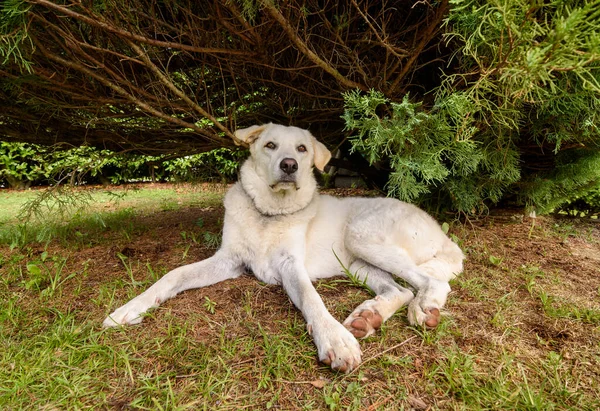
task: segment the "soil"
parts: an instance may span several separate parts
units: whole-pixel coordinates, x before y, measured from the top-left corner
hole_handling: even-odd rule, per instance
[[[552,297],[552,307],[600,311],[600,223],[596,220],[587,220],[549,217],[528,218],[516,211],[503,210],[486,217],[450,223],[450,231],[467,255],[464,272],[453,283],[443,320],[451,322],[455,331],[441,338],[450,339],[463,352],[479,356],[477,367],[486,368],[486,352],[501,349],[525,359],[543,358],[552,350],[565,358],[579,358],[580,346],[595,346],[600,335],[598,323],[568,318],[572,314],[549,315],[540,297],[543,292]],[[32,257],[46,251],[50,254],[69,255],[67,271],[72,272],[87,266],[87,275],[82,283],[71,281],[65,284],[64,295],[74,294],[78,297],[53,301],[63,310],[74,312],[87,320],[92,316],[99,325],[112,307],[100,307],[93,303],[101,286],[117,279],[130,281],[119,254],[126,256],[131,265],[134,280],[147,281],[149,265],[158,277],[173,268],[209,257],[215,250],[202,243],[182,239],[182,232],[201,234],[205,231],[219,234],[224,209],[220,206],[161,211],[137,217],[134,226],[140,227],[126,237],[114,231],[106,231],[90,246],[67,249],[60,245],[38,246],[29,250]],[[227,339],[248,333],[249,323],[260,323],[265,332],[276,334],[281,331],[281,319],[292,317],[301,323],[303,319],[280,287],[261,284],[249,275],[200,290],[190,290],[165,303],[145,324],[144,333],[164,333],[170,317],[198,323],[198,313],[207,314],[204,304],[208,301],[215,302],[214,311],[203,324],[197,324],[190,329],[189,338],[208,344],[220,336],[224,328]],[[397,344],[389,355],[413,354],[411,367],[404,377],[408,392],[416,402],[422,394],[410,384],[411,373],[417,375],[438,356],[435,346],[422,344],[420,337],[411,339],[414,331],[387,338],[387,346],[381,346],[377,335],[361,342],[365,360],[380,356],[382,352]],[[317,286],[326,306],[341,321],[368,293],[347,284],[330,285],[336,280],[329,280]],[[114,297],[115,307],[143,290],[145,286],[119,288]],[[385,329],[407,329],[406,312],[401,311],[384,325]],[[600,365],[597,357],[585,356],[590,366],[586,378],[600,380]],[[299,380],[315,381],[316,375],[298,375]],[[367,375],[375,384],[382,383],[375,375]],[[251,312],[243,312],[244,303],[252,308]],[[200,218],[204,223],[201,228],[196,224]]]
[[[496,291],[487,290],[490,296],[502,297],[508,293],[526,294],[522,279],[530,270],[547,292],[587,308],[599,309],[600,263],[600,221],[548,217],[528,218],[516,212],[503,210],[486,217],[453,223],[450,234],[455,236],[467,256],[464,272],[454,284],[452,293],[448,301],[448,310],[456,320],[465,321],[467,327],[481,328],[479,319],[490,315],[485,303],[472,297],[473,291],[466,285],[482,276],[497,276]],[[87,280],[90,298],[98,286],[113,279],[120,278],[126,280],[121,254],[134,261],[133,275],[142,282],[147,274],[146,264],[154,268],[158,275],[178,266],[210,257],[216,250],[203,245],[201,239],[196,243],[182,241],[182,232],[203,232],[220,233],[224,210],[222,206],[210,207],[192,207],[179,210],[167,210],[136,217],[135,227],[143,227],[129,238],[121,236],[115,240],[115,232],[108,231],[102,234],[104,238],[92,246],[69,251],[71,264],[89,264]],[[277,287],[262,285],[248,275],[221,285],[209,287],[202,291],[192,290],[168,302],[169,306],[182,315],[188,310],[195,310],[194,305],[203,302],[205,296],[218,303],[217,316],[231,311],[229,304],[237,305],[243,292],[258,293],[263,306],[272,307],[261,315],[273,317],[273,307],[284,306],[283,310],[287,312],[289,303],[284,293]],[[537,317],[540,309],[533,304],[527,308],[531,311],[530,319],[532,331],[538,331],[545,323]],[[65,254],[62,246],[52,245],[48,247],[34,247],[31,251],[33,255],[47,251],[51,254]],[[326,287],[322,293],[330,305],[337,305],[335,300],[344,298],[344,292],[333,292]],[[336,194],[346,195],[357,190],[336,190]],[[195,224],[200,218],[204,221],[201,229]],[[98,322],[103,318],[105,312],[98,312]]]
[[[528,312],[526,319],[519,327],[519,334],[528,339],[533,347],[537,346],[539,336],[554,346],[575,346],[579,333],[578,327],[565,320],[550,319],[545,315],[539,299],[533,298],[527,288],[527,279],[531,278],[538,290],[542,289],[562,302],[593,310],[600,310],[600,222],[593,220],[578,220],[566,218],[540,217],[533,219],[508,211],[501,211],[492,216],[453,224],[451,231],[467,255],[464,272],[453,284],[446,312],[462,329],[464,349],[480,340],[501,339],[503,331],[481,327],[494,317],[496,307],[487,301],[510,296],[512,302],[510,311],[518,318],[523,311]],[[148,228],[145,232],[131,238],[80,249],[71,261],[91,261],[88,279],[91,299],[96,288],[111,278],[125,278],[123,265],[118,252],[140,263],[132,272],[141,282],[147,274],[145,264],[149,264],[158,272],[165,272],[180,265],[204,259],[216,251],[201,244],[192,244],[184,258],[185,246],[181,235],[181,231],[192,231],[199,218],[204,220],[203,230],[219,233],[224,210],[219,206],[206,208],[194,207],[182,210],[160,212],[140,217],[136,225]],[[218,323],[226,320],[228,313],[234,312],[246,294],[252,296],[256,318],[267,328],[277,328],[277,319],[289,314],[291,302],[279,287],[260,284],[250,275],[223,284],[186,292],[164,305],[175,315],[184,317],[195,311],[208,299],[217,303],[213,320]],[[334,311],[347,306],[347,296],[356,294],[356,288],[342,284],[334,289],[323,287],[320,292],[329,308]],[[494,289],[486,289],[483,300],[471,283],[480,282],[480,276],[494,277]],[[210,340],[212,332],[206,329],[200,331],[196,338]],[[98,312],[98,323],[103,319],[105,312]],[[341,312],[336,316],[343,320],[348,313]],[[125,301],[127,297],[118,295],[116,300]],[[72,304],[82,304],[80,298]],[[588,330],[581,330],[583,335],[588,335]],[[156,327],[162,327],[159,319]]]

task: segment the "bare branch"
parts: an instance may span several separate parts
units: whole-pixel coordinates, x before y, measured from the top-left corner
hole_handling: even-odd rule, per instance
[[[438,10],[427,3],[414,4],[397,0],[350,0],[345,2],[289,1],[283,9],[269,0],[259,1],[254,19],[249,20],[233,0],[158,2],[147,0],[126,0],[104,3],[105,10],[99,12],[90,1],[27,0],[31,5],[25,16],[30,43],[24,44],[22,52],[31,61],[31,73],[23,77],[19,65],[9,62],[1,68],[8,74],[0,80],[0,105],[19,109],[0,112],[0,133],[23,136],[29,133],[45,142],[84,138],[99,144],[118,144],[127,149],[169,150],[198,152],[210,148],[233,145],[232,132],[236,127],[271,121],[307,127],[335,147],[343,136],[344,91],[351,89],[383,89],[390,101],[398,101],[406,89],[417,95],[424,90],[421,84],[411,84],[409,80],[431,71],[424,63],[441,66],[447,61],[439,49],[430,49],[438,30],[427,31],[429,25],[437,22]],[[24,121],[24,112],[36,123]],[[394,89],[385,89],[393,80]],[[426,60],[417,56],[427,53]],[[211,126],[198,126],[203,121]]]
[[[169,42],[161,41],[142,36],[111,25],[102,20],[101,16],[97,15],[92,18],[76,12],[67,7],[54,3],[48,0],[28,0],[33,4],[38,4],[59,11],[65,15],[74,18],[92,26],[100,28],[116,34],[124,38],[159,47],[176,49],[196,53],[218,54],[233,55],[251,55],[254,53],[232,49],[196,47],[175,42]]]
[[[401,71],[385,93],[393,95],[396,91],[400,83],[404,80],[406,76],[413,67],[421,52],[434,37],[440,29],[440,25],[449,8],[449,0],[442,0],[436,11],[433,22],[428,22],[427,26],[424,32],[420,37],[420,41],[413,51],[411,56],[404,65]]]
[[[145,63],[148,68],[159,78],[162,83],[176,95],[188,104],[192,108],[200,114],[210,120],[219,129],[238,144],[243,144],[235,136],[212,115],[188,97],[185,93],[175,86],[171,80],[151,61],[146,52],[132,42],[128,42],[132,48]]]
[[[280,24],[288,36],[300,51],[304,54],[312,61],[320,67],[326,72],[333,76],[339,83],[348,88],[358,88],[367,91],[367,86],[355,82],[346,78],[332,66],[322,59],[308,47],[304,41],[297,35],[297,31],[292,27],[286,19],[273,4],[271,0],[262,0],[262,3],[271,16]]]
[[[194,130],[200,134],[211,140],[219,141],[218,137],[210,134],[204,129],[198,127],[194,124],[183,121],[175,117],[166,114],[156,109],[128,92],[120,86],[97,74],[83,65],[68,61],[46,50],[44,46],[38,43],[36,45],[42,52],[48,58],[67,67],[72,68],[85,74],[93,78],[114,91],[147,112],[161,119],[185,128],[189,128]]]

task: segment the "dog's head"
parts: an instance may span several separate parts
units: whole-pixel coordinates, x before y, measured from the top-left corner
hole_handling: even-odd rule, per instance
[[[255,164],[256,171],[272,189],[277,191],[300,187],[303,181],[311,176],[313,166],[322,171],[331,157],[329,150],[306,130],[295,127],[268,124],[237,130],[235,134],[236,138],[249,145],[252,158]]]

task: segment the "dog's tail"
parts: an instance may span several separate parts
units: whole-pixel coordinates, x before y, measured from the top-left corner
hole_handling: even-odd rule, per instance
[[[442,281],[448,281],[454,278],[463,271],[463,261],[465,257],[459,246],[449,239],[446,240],[442,248],[437,252],[433,258],[418,266],[423,272],[432,277]]]

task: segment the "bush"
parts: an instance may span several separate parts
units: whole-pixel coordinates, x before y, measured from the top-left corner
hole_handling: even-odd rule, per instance
[[[236,175],[239,164],[247,155],[246,150],[233,150],[226,148],[219,148],[203,153],[164,161],[163,164],[165,170],[171,179],[187,181],[197,180],[206,181],[211,181],[215,180],[225,182],[232,181]]]
[[[523,204],[540,212],[548,212],[577,197],[581,198],[600,182],[600,31],[600,4],[596,2],[576,2],[553,1],[533,4],[524,0],[455,0],[445,23],[447,45],[456,50],[452,63],[443,75],[442,84],[433,91],[433,103],[428,106],[405,97],[400,104],[391,102],[377,91],[345,93],[345,120],[347,128],[356,132],[352,140],[353,149],[362,153],[371,163],[380,162],[390,169],[389,192],[404,200],[425,203],[430,199],[465,213],[480,212],[502,200]]]
[[[585,193],[585,194],[571,198],[568,202],[558,207],[555,211],[561,213],[566,213],[575,216],[600,216],[600,185],[598,185]]]
[[[23,143],[10,143],[0,142],[0,182],[5,181],[11,188],[23,189],[28,187],[34,182],[46,179],[48,175],[43,159],[44,151],[40,148],[34,145]]]
[[[52,149],[42,146],[24,143],[12,143],[0,142],[0,184],[20,189],[26,188],[32,185],[50,185],[63,183],[78,184],[108,183],[119,184],[136,181],[189,181],[193,180],[212,181],[231,181],[235,176],[239,162],[246,154],[241,150],[234,151],[224,148],[179,158],[169,158],[165,156],[151,156],[128,153],[116,153],[87,146],[67,149]]]

